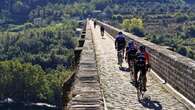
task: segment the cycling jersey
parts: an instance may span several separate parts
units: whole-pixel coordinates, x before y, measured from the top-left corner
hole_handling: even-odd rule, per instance
[[[144,52],[145,59],[145,63],[148,64],[149,64],[149,54],[146,52]]]
[[[136,46],[130,46],[132,47],[127,47],[126,50],[126,55],[128,59],[128,60],[135,59],[137,50],[135,47]]]
[[[136,63],[137,66],[142,67],[146,66],[146,64],[149,64],[149,54],[145,51],[146,52],[141,52],[137,53],[136,58],[137,62]]]
[[[115,42],[115,46],[116,46],[118,51],[120,51],[120,50],[125,48],[126,43],[125,36],[123,35],[117,35],[116,38]]]

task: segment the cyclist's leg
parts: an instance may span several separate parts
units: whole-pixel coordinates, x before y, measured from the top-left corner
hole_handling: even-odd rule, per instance
[[[142,71],[143,83],[144,88],[143,86],[144,91],[146,91],[146,81],[147,83],[146,72],[147,72],[145,68],[144,68],[140,71]]]
[[[131,65],[130,63],[131,71],[132,75],[134,75],[135,71],[135,63],[134,59],[131,59]]]
[[[122,68],[123,59],[123,57],[122,52],[124,51],[120,50],[120,65]]]
[[[128,68],[128,69],[131,73],[131,63],[129,58],[127,58]]]
[[[131,61],[128,57],[127,61],[128,59],[128,70],[130,73],[130,77],[131,81],[134,81],[134,75],[132,74],[133,72],[133,64],[132,66]]]
[[[121,51],[118,47],[117,54],[118,60],[118,64],[121,66],[122,61],[120,60],[122,59],[121,56],[122,58]]]
[[[125,48],[125,46],[122,50],[122,58],[124,58]]]
[[[118,63],[119,65],[120,59],[119,57],[121,56],[118,54],[120,54],[118,49],[117,48],[117,53]]]
[[[134,82],[135,80],[136,84],[138,79],[137,78],[139,70],[140,69],[136,66],[134,66]]]

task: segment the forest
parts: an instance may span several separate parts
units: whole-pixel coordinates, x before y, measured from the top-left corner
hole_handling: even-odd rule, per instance
[[[20,0],[2,0],[0,3],[1,10],[0,17],[0,57],[0,92],[0,100],[3,100],[7,98],[10,98],[16,102],[34,103],[38,102],[47,103],[58,107],[62,107],[63,92],[62,87],[65,81],[74,71],[74,67],[73,63],[74,57],[74,49],[76,45],[77,39],[78,34],[76,34],[75,29],[79,26],[77,20],[71,20],[62,14],[64,10],[61,9],[66,5],[64,4],[57,4],[58,2],[42,0],[39,1],[35,0],[24,1]],[[6,7],[10,4],[10,8]],[[41,10],[45,10],[44,12]],[[26,10],[27,12],[23,11]]]
[[[61,106],[62,90],[62,85],[67,77],[74,72],[73,65],[74,56],[73,51],[77,44],[76,43],[78,39],[78,35],[75,30],[79,25],[79,21],[83,21],[87,18],[95,18],[132,33],[138,36],[162,46],[169,46],[169,49],[179,53],[190,58],[195,59],[195,10],[195,0],[0,0],[0,88],[0,100],[7,98],[11,98],[16,101],[23,102],[42,102],[49,103],[54,105]]]

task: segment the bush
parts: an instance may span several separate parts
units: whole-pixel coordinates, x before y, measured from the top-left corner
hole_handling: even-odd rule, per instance
[[[187,56],[188,54],[188,52],[186,48],[184,47],[179,47],[177,50],[178,53],[184,56]]]
[[[144,28],[143,24],[144,26],[142,19],[138,18],[131,18],[133,19],[128,20],[130,19],[124,19],[122,25],[124,29],[125,27],[125,30],[130,32],[134,34],[135,35],[139,36],[140,37],[144,37],[144,31],[143,30]]]
[[[143,29],[137,27],[133,27],[130,31],[131,33],[135,35],[140,37],[144,37],[145,36],[144,33]]]
[[[190,18],[186,15],[181,15],[183,16],[178,16],[176,19],[177,24],[178,23],[182,23],[188,20]]]
[[[191,37],[195,37],[195,26],[191,26],[193,27],[190,27],[187,29],[186,36]]]

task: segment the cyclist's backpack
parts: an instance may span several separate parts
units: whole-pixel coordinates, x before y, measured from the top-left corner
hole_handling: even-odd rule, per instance
[[[137,49],[134,47],[130,47],[127,49],[127,53],[128,59],[134,59],[136,55]]]
[[[137,54],[137,66],[142,67],[146,66],[145,65],[145,56],[143,52],[141,52]]]

